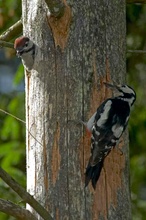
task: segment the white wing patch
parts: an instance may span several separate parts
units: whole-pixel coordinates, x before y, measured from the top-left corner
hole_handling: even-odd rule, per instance
[[[113,144],[117,142],[115,139],[111,139],[111,143],[113,143]]]
[[[115,124],[112,128],[113,135],[117,138],[119,138],[120,137],[122,133],[124,128],[122,127],[124,126],[120,126],[117,124]]]
[[[98,137],[100,134],[100,132],[96,130],[95,133]]]
[[[97,125],[98,127],[102,127],[102,126],[106,121],[108,119],[109,111],[111,107],[112,101],[110,100],[108,100],[104,107],[104,109],[103,113],[100,114],[100,117],[98,121],[97,120]]]
[[[126,119],[126,123],[127,123],[129,119],[129,115]]]

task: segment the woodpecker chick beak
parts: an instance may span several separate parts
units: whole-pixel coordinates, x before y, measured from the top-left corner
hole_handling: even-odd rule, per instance
[[[24,52],[23,49],[18,49],[20,50],[16,50],[16,54],[18,57],[22,57],[21,56],[23,53]]]

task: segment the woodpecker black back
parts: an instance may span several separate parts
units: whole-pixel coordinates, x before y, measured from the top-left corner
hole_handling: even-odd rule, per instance
[[[91,132],[92,133],[91,140],[91,157],[90,157],[88,165],[86,169],[85,178],[85,187],[87,186],[91,179],[94,190],[96,188],[96,184],[100,176],[100,175],[103,165],[105,157],[109,154],[112,148],[115,147],[124,131],[128,123],[131,107],[135,101],[136,97],[134,90],[130,87],[126,85],[120,85],[118,86],[105,83],[105,85],[112,88],[117,90],[120,94],[114,98],[110,98],[104,101],[99,107],[95,115],[93,124],[91,125],[90,126],[88,122],[88,127],[92,127]],[[89,121],[91,121],[90,118]]]

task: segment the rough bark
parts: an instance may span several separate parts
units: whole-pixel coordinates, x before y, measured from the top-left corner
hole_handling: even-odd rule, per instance
[[[71,0],[67,1],[66,11],[61,19],[55,21],[53,17],[47,18],[47,8],[43,0],[23,0],[23,15],[24,35],[29,36],[36,44],[38,48],[34,69],[29,76],[26,76],[26,112],[27,127],[33,136],[27,134],[27,187],[29,192],[37,198],[52,215],[57,220],[61,219],[80,220],[103,219],[114,220],[127,220],[131,219],[129,188],[128,153],[127,138],[126,134],[122,139],[120,146],[123,151],[123,155],[116,149],[112,151],[105,161],[104,167],[95,192],[90,185],[84,190],[84,174],[86,165],[90,155],[90,142],[82,127],[69,120],[87,119],[93,114],[100,103],[112,93],[103,86],[103,81],[114,81],[118,83],[125,81],[125,1],[99,1],[95,0],[91,1],[75,1]]]

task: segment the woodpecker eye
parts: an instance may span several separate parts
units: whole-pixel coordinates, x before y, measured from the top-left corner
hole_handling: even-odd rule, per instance
[[[28,46],[28,42],[26,42],[24,46],[27,47]]]

